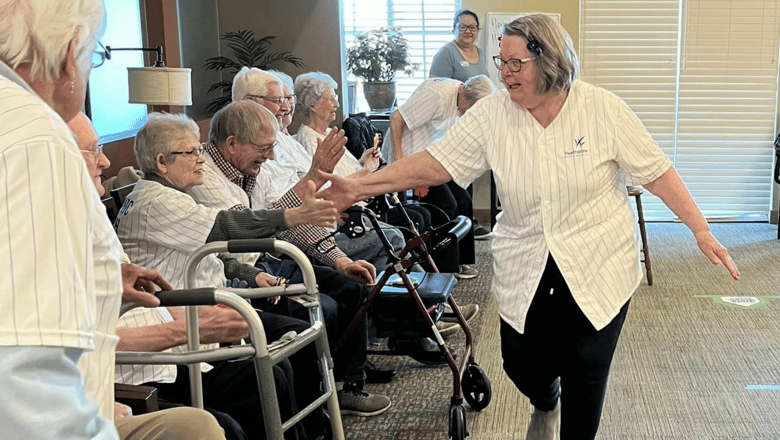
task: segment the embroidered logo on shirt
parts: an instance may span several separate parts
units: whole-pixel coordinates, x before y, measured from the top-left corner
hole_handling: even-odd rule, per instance
[[[571,157],[587,155],[590,151],[584,148],[585,143],[584,136],[574,141],[574,149],[569,151],[565,151],[564,154],[567,157]]]

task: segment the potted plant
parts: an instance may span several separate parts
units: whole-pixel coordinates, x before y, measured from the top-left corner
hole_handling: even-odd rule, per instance
[[[227,32],[219,38],[227,41],[227,45],[231,50],[235,59],[224,56],[213,57],[206,60],[204,66],[206,70],[227,71],[230,76],[212,85],[207,93],[217,90],[222,94],[208,105],[207,110],[216,111],[231,102],[232,79],[243,66],[256,67],[262,70],[269,70],[276,62],[286,62],[300,68],[304,66],[303,60],[289,52],[269,52],[269,47],[275,36],[268,36],[260,38],[256,38],[252,30],[239,30],[234,32]]]
[[[347,70],[354,75],[363,79],[363,88],[365,97],[372,110],[387,109],[392,107],[395,101],[395,73],[400,70],[412,70],[413,66],[410,60],[408,44],[399,27],[383,27],[358,34],[353,45],[347,49]]]

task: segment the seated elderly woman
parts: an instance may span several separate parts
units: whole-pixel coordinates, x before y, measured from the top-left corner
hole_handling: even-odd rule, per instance
[[[317,148],[317,139],[323,139],[331,129],[328,125],[336,119],[336,112],[339,107],[338,99],[335,91],[338,85],[332,77],[322,72],[311,72],[297,76],[294,83],[296,100],[296,112],[301,114],[304,120],[298,131],[297,136],[298,140],[312,156]],[[380,154],[379,148],[372,148],[366,150],[359,159],[354,157],[351,153],[346,152],[334,168],[333,174],[345,177],[356,175],[355,177],[363,176],[375,171],[379,164]]]
[[[332,224],[337,214],[330,203],[313,199],[314,185],[308,186],[308,192],[301,195],[302,204],[299,208],[271,211],[257,210],[226,211],[199,205],[185,191],[203,183],[202,166],[205,160],[199,140],[198,126],[186,116],[152,113],[136,136],[134,150],[144,176],[128,196],[117,218],[117,233],[131,261],[159,271],[176,288],[184,288],[184,266],[192,252],[207,242],[238,238],[258,238],[269,237],[286,228],[305,223],[321,225]],[[258,416],[259,397],[251,361],[215,363],[203,376],[205,404],[234,418],[250,438],[263,438],[262,417]],[[283,417],[287,418],[297,411],[297,400],[303,399],[307,405],[319,391],[319,376],[313,350],[305,349],[274,368],[277,392]],[[250,265],[243,264],[232,258],[211,255],[201,261],[197,269],[196,287],[224,286],[227,279],[239,278],[252,287],[275,285],[279,280]],[[270,313],[262,313],[261,318],[269,340],[277,339],[290,330],[301,332],[310,326],[306,322]],[[179,368],[178,373],[164,383],[154,383],[161,397],[178,402],[187,401],[188,388],[187,369]],[[310,419],[306,430],[315,435],[323,427],[321,421]],[[158,319],[160,325],[172,321],[171,314],[164,316],[146,313],[146,318]],[[287,430],[286,438],[305,438],[306,434],[299,429]],[[296,381],[293,393],[293,371]],[[148,321],[135,324],[150,325]],[[132,374],[145,374],[141,371]]]

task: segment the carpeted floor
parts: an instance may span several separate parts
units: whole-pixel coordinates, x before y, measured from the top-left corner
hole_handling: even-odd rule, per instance
[[[780,240],[776,240],[776,225],[743,223],[711,225],[714,233],[730,250],[742,273],[741,281],[732,281],[723,267],[714,267],[699,252],[689,231],[682,224],[654,223],[647,224],[655,286],[641,285],[634,296],[615,359],[598,439],[780,439],[780,321],[777,317],[780,310]],[[344,416],[347,439],[398,439],[419,440],[447,439],[449,398],[452,393],[452,374],[448,368],[428,367],[404,357],[371,356],[377,365],[399,369],[397,379],[388,385],[368,385],[368,391],[390,395],[394,405],[383,415],[367,418]],[[490,406],[481,412],[467,409],[467,427],[473,440],[524,439],[531,409],[527,399],[514,389],[501,370],[497,312],[488,288],[492,276],[488,242],[477,242],[479,277],[459,282],[455,295],[461,304],[477,302],[482,310],[472,323],[476,344],[476,360],[491,376],[493,396]],[[465,339],[460,333],[447,340],[449,348],[461,353]],[[733,301],[742,305],[724,304],[722,296],[753,297]]]

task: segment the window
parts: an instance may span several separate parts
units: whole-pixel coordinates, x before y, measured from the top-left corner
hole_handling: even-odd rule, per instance
[[[146,121],[147,108],[145,105],[128,103],[128,74],[127,67],[143,67],[147,57],[140,51],[118,51],[111,54],[111,59],[105,61],[103,65],[91,71],[89,85],[89,96],[91,117],[102,144],[132,137]],[[100,41],[107,46],[129,48],[138,48],[142,47],[140,2],[134,1],[106,0],[106,31]]]
[[[430,64],[434,55],[442,46],[453,38],[452,25],[455,12],[461,8],[461,0],[343,0],[344,47],[350,47],[355,35],[361,32],[381,27],[400,26],[409,44],[412,61],[420,66],[411,78],[399,71],[396,76],[397,105],[402,104],[422,81],[427,78]]]
[[[780,3],[776,0],[581,0],[581,27],[580,58],[583,80],[603,87],[621,96],[637,114],[656,141],[673,162],[705,216],[712,220],[766,220],[771,207],[773,153],[772,144],[776,127],[778,91],[778,41],[780,37]],[[646,218],[669,219],[673,216],[658,199],[651,196],[643,203]]]

